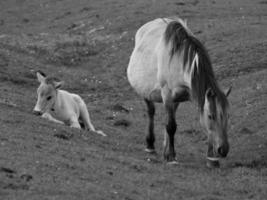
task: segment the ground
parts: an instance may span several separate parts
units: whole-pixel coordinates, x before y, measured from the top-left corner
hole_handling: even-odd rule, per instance
[[[155,200],[174,199],[221,200],[242,199],[266,199],[267,191],[267,51],[267,1],[263,0],[201,0],[176,1],[172,0],[132,0],[78,0],[1,0],[0,5],[0,175],[0,199],[115,199],[126,200],[151,199]],[[231,104],[229,137],[231,148],[228,157],[222,161],[220,169],[209,169],[205,166],[206,142],[205,134],[199,124],[197,106],[191,102],[184,103],[179,108],[177,114],[178,129],[176,134],[175,145],[179,164],[175,166],[166,165],[162,156],[162,148],[164,120],[165,115],[161,105],[157,105],[156,129],[156,141],[157,155],[149,155],[144,152],[144,139],[147,123],[146,108],[142,98],[137,95],[127,82],[126,73],[127,64],[134,45],[134,34],[141,25],[154,18],[175,15],[187,20],[188,25],[195,34],[205,45],[211,57],[217,80],[223,88],[233,85],[229,100]],[[81,131],[53,123],[32,114],[32,110],[36,101],[36,90],[38,86],[35,73],[38,69],[65,80],[64,89],[81,95],[86,103],[95,126],[105,132],[109,137],[102,137],[92,132]]]

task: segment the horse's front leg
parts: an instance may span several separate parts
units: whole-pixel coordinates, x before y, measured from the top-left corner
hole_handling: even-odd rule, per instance
[[[171,107],[170,105],[166,107],[167,113],[167,121],[165,133],[164,140],[164,157],[167,162],[176,162],[176,156],[174,144],[174,138],[177,127],[175,116],[175,112],[177,108],[178,104],[173,104]]]
[[[146,136],[146,146],[147,144],[145,151],[149,153],[153,153],[155,152],[155,148],[154,144],[155,140],[154,129],[154,120],[155,110],[155,106],[153,102],[149,100],[145,99],[145,103],[146,103],[148,109],[147,110],[149,119],[148,130]]]
[[[164,157],[167,162],[172,163],[177,163],[176,159],[176,155],[174,145],[174,138],[177,127],[175,116],[176,111],[179,104],[172,101],[172,97],[171,92],[169,89],[165,88],[163,88],[162,93],[163,101],[167,114],[167,121],[164,139]]]

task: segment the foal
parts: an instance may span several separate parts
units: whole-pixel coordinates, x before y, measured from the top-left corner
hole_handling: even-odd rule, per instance
[[[55,78],[51,77],[47,77],[41,72],[37,72],[37,78],[40,83],[40,85],[37,91],[38,99],[34,108],[33,113],[37,115],[41,115],[42,117],[54,122],[62,124],[66,124],[71,127],[81,129],[81,124],[83,124],[85,129],[93,131],[103,136],[107,135],[100,130],[96,130],[91,122],[89,114],[85,103],[79,95],[68,92],[60,89],[63,83]]]

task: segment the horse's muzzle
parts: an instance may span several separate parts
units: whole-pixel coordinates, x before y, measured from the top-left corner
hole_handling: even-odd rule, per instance
[[[39,116],[43,114],[39,111],[33,110],[33,114]]]
[[[225,158],[227,155],[229,151],[229,145],[227,144],[228,145],[220,146],[217,150],[217,152],[220,157]]]

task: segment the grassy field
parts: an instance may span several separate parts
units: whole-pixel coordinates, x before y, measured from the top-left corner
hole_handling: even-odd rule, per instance
[[[267,9],[267,1],[263,0],[201,0],[176,1],[142,0],[101,0],[97,1],[89,0],[1,0],[0,5],[0,199],[72,199],[93,199],[146,200],[188,199],[207,200],[266,199],[267,193]],[[135,32],[144,23],[155,18],[176,15],[187,20],[188,25],[199,39],[204,43],[210,54],[217,79],[222,87],[234,86],[230,97],[231,109],[229,137],[231,148],[228,157],[221,162],[221,168],[212,170],[205,168],[205,156],[207,148],[205,135],[199,124],[197,108],[193,103],[188,102],[181,105],[177,113],[178,126],[175,144],[179,165],[175,166],[166,165],[162,156],[163,131],[165,114],[161,105],[157,105],[156,128],[155,126],[157,155],[149,155],[144,152],[145,134],[147,123],[146,108],[144,102],[131,88],[126,77],[126,69],[134,43]],[[105,132],[109,137],[102,137],[91,132],[80,131],[64,126],[52,123],[33,115],[32,110],[36,101],[36,90],[38,86],[35,73],[38,69],[66,81],[64,89],[81,95],[86,103],[94,125]]]

